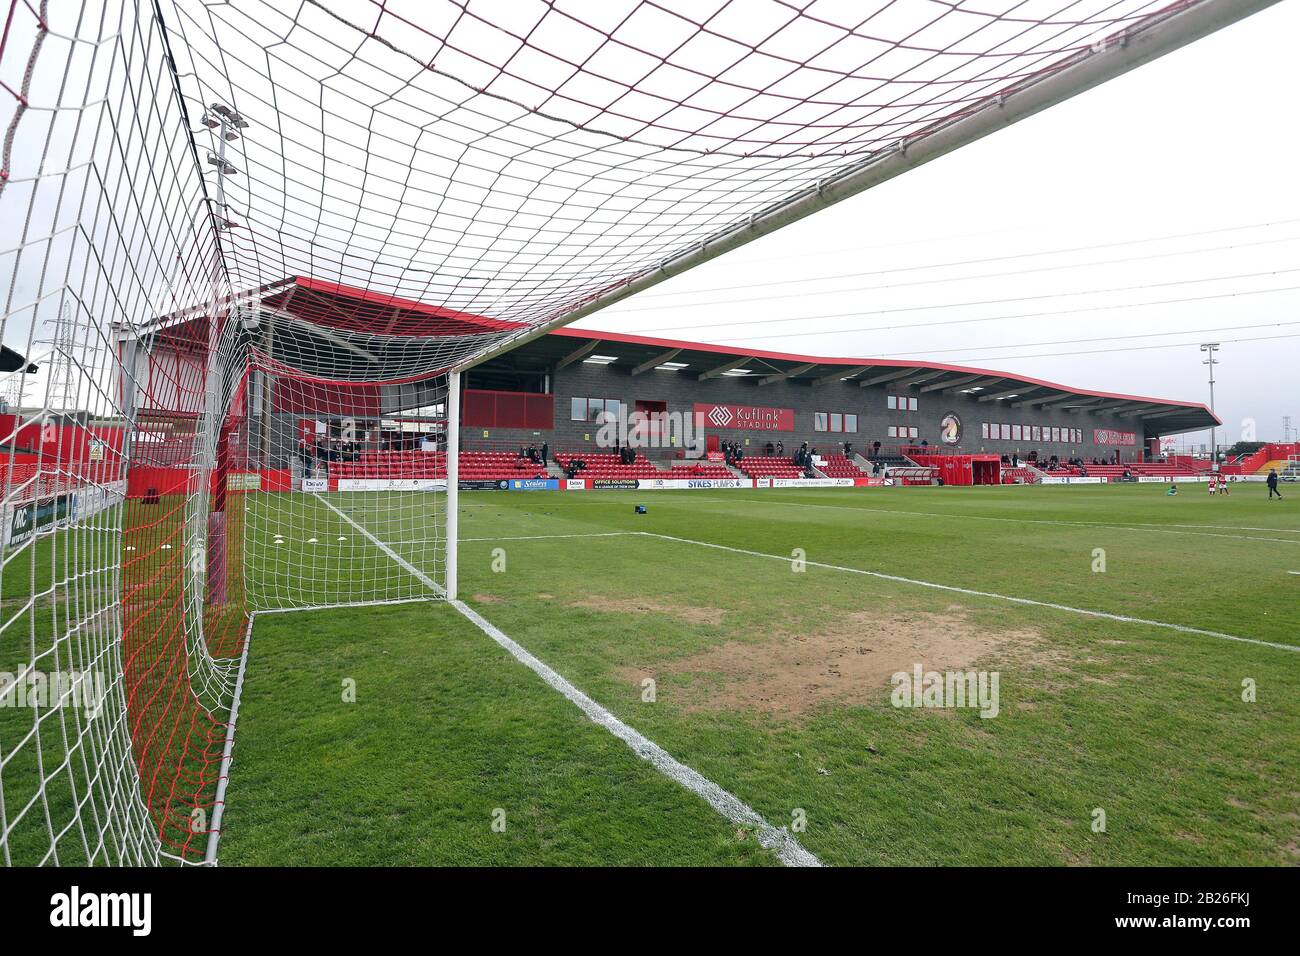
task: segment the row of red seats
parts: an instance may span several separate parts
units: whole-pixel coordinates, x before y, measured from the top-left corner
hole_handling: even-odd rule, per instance
[[[638,453],[632,464],[623,464],[618,455],[607,454],[560,453],[555,456],[556,462],[563,468],[567,468],[570,462],[575,459],[585,462],[586,467],[578,473],[584,478],[649,478],[664,477],[663,473],[643,455]]]
[[[1033,483],[1037,480],[1037,476],[1031,468],[1025,467],[1010,467],[1004,466],[1001,470],[1001,479],[1003,484],[1008,484],[1023,483],[1028,484]]]
[[[741,459],[737,467],[750,478],[796,478],[803,477],[805,471],[794,464],[793,460],[788,458],[746,457]]]
[[[465,480],[503,480],[517,478],[532,478],[545,477],[547,473],[544,465],[519,456],[517,452],[462,452],[459,456],[459,477]]]
[[[862,478],[866,473],[846,457],[842,456],[824,456],[823,463],[816,468],[828,477],[837,478]]]
[[[701,478],[720,479],[735,478],[734,474],[724,465],[715,462],[689,465],[677,465],[660,474],[660,477],[667,477],[675,479],[686,478]]]

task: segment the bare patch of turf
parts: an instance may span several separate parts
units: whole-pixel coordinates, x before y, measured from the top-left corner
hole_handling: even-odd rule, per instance
[[[1037,629],[993,630],[974,622],[966,610],[954,605],[943,612],[914,612],[891,615],[860,611],[845,615],[838,625],[822,627],[808,633],[777,632],[764,642],[730,641],[663,665],[661,672],[686,678],[675,685],[686,697],[687,711],[745,709],[785,715],[807,714],[830,702],[861,705],[880,698],[894,672],[909,671],[918,663],[926,670],[960,670],[993,656],[1030,649],[1042,638]],[[623,668],[619,675],[638,684],[648,673],[646,668]]]

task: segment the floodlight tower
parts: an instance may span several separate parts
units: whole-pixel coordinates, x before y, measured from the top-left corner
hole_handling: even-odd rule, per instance
[[[75,404],[77,390],[72,364],[75,345],[71,304],[65,302],[56,318],[53,337],[50,341],[53,347],[49,370],[50,377],[47,388],[46,410],[53,412],[70,412]]]
[[[1220,363],[1214,356],[1220,347],[1220,343],[1204,343],[1199,346],[1201,351],[1207,353],[1207,358],[1203,360],[1202,364],[1207,365],[1209,369],[1210,410],[1214,414],[1214,386],[1215,382],[1214,375],[1214,366]],[[1211,424],[1211,448],[1212,470],[1216,472],[1220,469],[1216,442],[1216,430],[1214,424]]]
[[[25,388],[24,371],[21,369],[14,373],[6,385],[5,396],[5,401],[9,409],[15,411],[21,409],[23,401]]]

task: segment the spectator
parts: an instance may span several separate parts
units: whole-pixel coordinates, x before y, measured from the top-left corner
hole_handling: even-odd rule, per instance
[[[776,444],[776,455],[779,457],[783,457],[784,451],[783,441],[778,440]]]
[[[766,457],[772,457],[774,452],[774,446],[772,441],[767,441],[765,448],[765,453]]]
[[[541,462],[544,466],[548,464],[550,451],[549,447],[549,443],[544,441],[541,450]]]

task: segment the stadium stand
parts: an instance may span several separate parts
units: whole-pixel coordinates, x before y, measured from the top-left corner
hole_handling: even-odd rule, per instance
[[[804,472],[789,458],[743,458],[737,467],[749,478],[796,478],[803,477]]]
[[[343,479],[430,479],[446,477],[446,455],[440,452],[406,451],[368,451],[362,453],[354,460],[328,461],[327,470],[329,477]],[[462,452],[459,457],[459,473],[462,480],[496,480],[547,477],[546,467],[512,452]]]
[[[440,453],[413,451],[364,451],[353,460],[332,460],[325,463],[330,477],[343,478],[387,479],[392,478],[444,478],[446,474],[446,456]]]
[[[725,465],[717,462],[700,462],[687,465],[674,465],[657,476],[676,479],[702,478],[715,479],[728,479],[737,477]]]
[[[479,481],[545,477],[547,471],[545,466],[532,461],[513,452],[463,452],[458,456],[459,476],[462,480]]]
[[[586,467],[580,471],[581,477],[593,479],[608,478],[649,478],[664,477],[664,473],[660,470],[642,454],[638,453],[634,463],[625,466],[616,454],[557,453],[554,460],[563,468],[567,468],[572,460],[577,459],[586,463]]]
[[[816,466],[818,470],[828,477],[835,478],[862,478],[867,474],[853,462],[842,456],[824,456],[822,464]]]
[[[1003,467],[1001,471],[1001,480],[1003,484],[1014,484],[1018,483],[1029,484],[1036,483],[1042,475],[1031,467]]]

